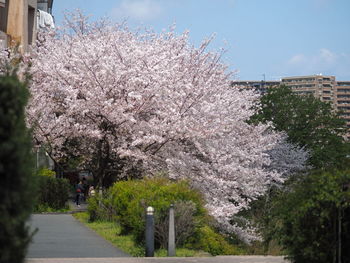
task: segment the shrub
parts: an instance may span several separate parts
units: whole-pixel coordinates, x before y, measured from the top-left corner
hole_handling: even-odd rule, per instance
[[[24,118],[24,109],[28,96],[28,91],[24,84],[20,83],[16,77],[12,76],[0,77],[0,262],[4,263],[9,262],[14,263],[23,262],[27,247],[30,241],[29,227],[26,223],[32,210],[33,198],[33,180],[32,176],[33,170],[33,162],[29,132],[26,128]]]
[[[88,202],[89,223],[97,220],[106,221],[115,221],[116,219],[116,214],[115,210],[112,205],[111,199],[112,197],[109,193],[108,191],[103,194],[102,199],[98,193],[93,197],[88,198],[87,202]]]
[[[198,232],[197,228],[201,225],[195,215],[196,213],[196,206],[194,202],[190,201],[185,201],[181,200],[174,203],[174,219],[176,227],[175,228],[176,246],[179,246],[185,244],[186,240],[194,234]],[[155,220],[156,223],[155,228],[155,237],[157,238],[157,242],[162,246],[160,247],[166,248],[168,243],[169,216],[169,213],[161,213],[163,214],[155,213]]]
[[[98,204],[98,197],[90,199],[89,204],[90,217],[92,214],[96,218],[113,220],[116,219],[121,226],[123,233],[132,233],[138,243],[144,243],[145,219],[145,210],[147,206],[151,206],[155,208],[156,240],[156,246],[166,246],[167,235],[168,230],[164,228],[164,221],[167,217],[170,204],[175,204],[175,208],[181,209],[183,211],[185,207],[189,208],[192,212],[186,215],[186,219],[182,220],[176,220],[176,229],[184,231],[183,235],[179,234],[180,239],[176,240],[179,246],[183,245],[188,237],[195,234],[206,214],[203,204],[202,196],[196,191],[192,189],[186,181],[174,182],[162,177],[158,177],[140,180],[117,182],[110,189],[102,201],[102,209],[97,208]],[[180,212],[175,212],[177,219],[180,219]],[[189,224],[185,227],[184,220]],[[178,225],[181,221],[182,226]]]
[[[39,169],[38,175],[42,176],[53,177],[51,178],[55,177],[56,173],[53,171],[49,169],[44,168],[40,170]]]
[[[199,235],[192,239],[192,244],[190,244],[190,247],[202,250],[207,252],[213,255],[235,255],[242,254],[243,250],[231,244],[220,234],[216,232],[210,226],[206,225],[202,227],[199,232]]]
[[[37,199],[37,203],[35,209],[35,211],[41,212],[47,210],[58,210],[66,208],[66,204],[69,197],[70,186],[67,179],[57,178],[53,177],[54,174],[55,173],[47,169],[42,169],[44,170],[39,171],[39,175],[37,176],[38,188]]]

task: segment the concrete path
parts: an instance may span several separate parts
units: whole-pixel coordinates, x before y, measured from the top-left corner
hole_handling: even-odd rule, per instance
[[[187,258],[123,258],[89,258],[79,259],[75,258],[71,259],[34,259],[30,259],[25,262],[29,263],[286,263],[289,261],[284,261],[282,257],[278,257],[266,256],[268,257],[260,256],[218,256],[216,257]]]
[[[34,242],[30,245],[26,260],[26,263],[289,263],[282,258],[284,257],[260,256],[226,256],[191,258],[133,258],[116,248],[76,220],[69,214],[47,214],[43,215],[33,215],[30,222],[32,229],[38,228],[39,230],[34,237]]]
[[[36,214],[32,216],[30,223],[32,229],[38,228],[38,232],[34,236],[33,242],[29,247],[27,258],[97,258],[128,257],[130,256],[116,248],[92,231],[84,226],[69,214],[63,214],[41,215]]]

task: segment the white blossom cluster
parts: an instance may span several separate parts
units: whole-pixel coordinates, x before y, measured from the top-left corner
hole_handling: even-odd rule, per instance
[[[20,78],[19,79],[24,81],[28,70],[28,66],[27,64],[23,62],[23,58],[21,54],[18,51],[18,47],[14,47],[12,48],[4,49],[0,49],[0,75],[16,75]]]
[[[205,194],[209,211],[226,230],[233,231],[249,242],[254,235],[251,229],[245,230],[229,223],[231,216],[249,205],[251,201],[264,193],[270,184],[283,182],[287,174],[303,169],[307,156],[306,152],[287,143],[283,134],[274,132],[266,125],[250,125],[246,122],[253,113],[252,108],[259,96],[251,91],[246,91],[230,86],[230,76],[225,65],[220,62],[221,53],[212,53],[205,51],[211,40],[206,40],[197,48],[189,45],[187,32],[177,36],[173,30],[159,34],[149,31],[134,33],[123,25],[113,25],[103,22],[89,24],[83,16],[78,15],[67,21],[66,27],[54,33],[47,33],[37,47],[31,60],[33,78],[31,88],[32,97],[27,111],[29,124],[34,130],[36,141],[51,147],[52,155],[59,158],[65,154],[64,144],[67,138],[79,138],[79,145],[74,150],[89,161],[92,157],[100,140],[108,141],[109,150],[121,158],[127,157],[142,162],[143,166],[150,171],[166,170],[172,178],[187,178]]]

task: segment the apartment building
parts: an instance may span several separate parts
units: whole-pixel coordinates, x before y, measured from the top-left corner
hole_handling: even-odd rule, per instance
[[[317,98],[318,98],[322,101],[330,102],[333,106],[336,98],[335,96],[336,88],[336,81],[334,76],[310,75],[312,76],[285,77],[281,79],[281,84],[288,86],[295,92],[299,94],[312,95]]]
[[[289,87],[298,94],[312,95],[324,102],[329,102],[335,110],[339,111],[339,116],[345,120],[349,129],[350,129],[350,81],[337,81],[335,76],[325,76],[320,74],[318,75],[301,76],[287,77],[283,78],[279,81],[233,81],[231,85],[235,86],[236,85],[245,88],[251,88],[263,93],[269,88],[272,88],[282,84]],[[347,137],[350,139],[350,132]]]
[[[19,44],[21,52],[28,52],[30,46],[35,40],[38,26],[38,22],[41,14],[47,15],[46,17],[50,18],[52,10],[53,0],[0,0],[0,48],[6,48],[10,46]],[[37,10],[43,11],[41,13]]]
[[[46,12],[52,15],[53,0],[38,0],[37,3],[37,7],[38,9]]]
[[[237,86],[242,87],[246,89],[253,89],[261,93],[262,94],[264,94],[268,88],[276,87],[276,86],[280,85],[280,81],[266,81],[262,80],[260,81],[234,81],[232,82],[232,86]]]
[[[350,128],[350,81],[337,81],[336,84],[335,96],[336,96],[335,102],[335,106],[336,108],[340,113],[340,117],[346,120],[348,128]]]
[[[337,81],[335,76],[312,75],[310,76],[306,76],[290,77],[282,78],[281,83],[292,88],[292,90],[300,94],[309,94],[314,96],[318,98],[322,101],[328,102],[332,105],[335,110],[339,112],[339,116],[346,121],[347,126],[350,128],[350,81]],[[350,139],[350,132],[348,136]]]

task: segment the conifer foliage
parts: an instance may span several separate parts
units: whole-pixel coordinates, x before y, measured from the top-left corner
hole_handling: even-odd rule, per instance
[[[28,244],[30,240],[29,230],[26,222],[31,212],[32,206],[32,182],[31,141],[24,119],[24,108],[27,102],[28,94],[25,84],[21,83],[15,76],[2,76],[0,79],[0,262],[9,262],[14,263],[19,262],[23,262]]]

